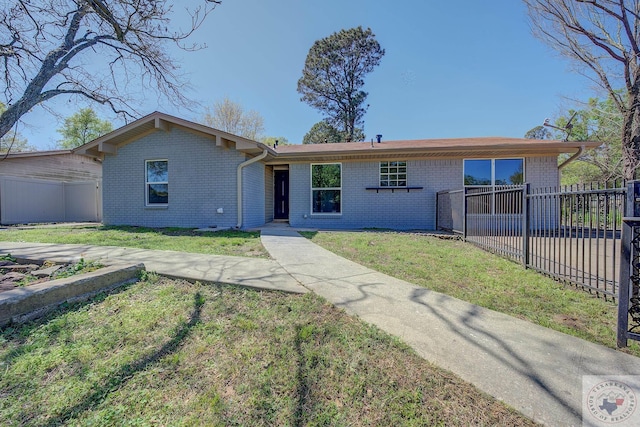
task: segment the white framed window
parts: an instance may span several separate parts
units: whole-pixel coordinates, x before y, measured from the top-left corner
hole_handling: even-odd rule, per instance
[[[524,158],[513,158],[509,159],[464,159],[464,186],[489,186],[512,185],[520,185],[524,183]]]
[[[407,187],[407,161],[382,161],[380,164],[380,187]]]
[[[469,190],[469,194],[479,194],[471,199],[469,209],[475,212],[487,214],[522,214],[521,196],[503,187],[524,184],[524,158],[511,158],[509,159],[464,159],[464,186]]]
[[[311,164],[311,210],[312,214],[341,214],[342,167],[341,163],[328,163],[326,164]]]
[[[164,159],[157,159],[153,160],[145,160],[145,206],[164,206],[168,205],[168,160]]]

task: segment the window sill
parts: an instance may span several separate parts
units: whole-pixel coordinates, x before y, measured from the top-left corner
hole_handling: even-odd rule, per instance
[[[144,207],[145,209],[154,210],[159,210],[168,209],[169,206],[167,205],[145,205]]]
[[[389,190],[393,193],[397,190],[405,190],[410,193],[410,190],[421,190],[424,188],[421,186],[405,186],[403,187],[366,187],[366,190],[375,190],[377,194],[380,190]]]

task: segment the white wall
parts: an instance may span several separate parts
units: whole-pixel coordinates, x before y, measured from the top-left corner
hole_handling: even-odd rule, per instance
[[[0,176],[0,223],[7,225],[15,224],[49,222],[92,221],[101,221],[101,211],[100,202],[101,198],[99,181],[74,182],[70,183],[35,179]]]

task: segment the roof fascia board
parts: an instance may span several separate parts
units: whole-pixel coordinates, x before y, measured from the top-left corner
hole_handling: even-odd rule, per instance
[[[169,131],[176,126],[197,134],[214,140],[216,145],[228,147],[231,144],[225,143],[225,140],[234,143],[237,150],[257,150],[261,151],[266,148],[272,156],[277,154],[272,148],[258,142],[203,125],[158,112],[154,112],[149,115],[135,121],[86,144],[75,149],[74,152],[80,154],[90,154],[95,155],[103,152],[101,146],[110,149],[109,145],[117,147],[120,147],[150,134],[158,130]],[[143,126],[152,124],[151,130],[135,135],[130,138],[126,138],[116,144],[109,142],[116,138],[124,135],[137,127]],[[109,151],[110,154],[116,154]]]
[[[100,142],[98,146],[98,152],[99,152],[107,154],[117,154],[117,146],[106,142]]]
[[[571,153],[574,151],[551,152],[547,151],[543,152],[537,151],[500,151],[494,150],[471,153],[442,153],[432,154],[424,153],[420,154],[398,153],[377,153],[378,155],[367,156],[366,153],[346,155],[315,155],[290,157],[281,155],[276,157],[272,157],[265,161],[266,165],[299,164],[317,161],[322,162],[342,161],[357,162],[385,161],[398,160],[447,160],[469,158],[497,158],[520,157],[528,158],[556,156],[564,152]]]
[[[157,116],[154,120],[154,125],[155,129],[157,129],[162,130],[166,132],[170,132],[171,128],[171,124],[167,121]]]
[[[378,158],[400,157],[409,155],[427,158],[440,158],[447,157],[454,158],[466,156],[481,156],[490,157],[497,153],[530,157],[553,155],[564,153],[572,153],[583,145],[593,149],[601,144],[595,142],[575,144],[569,144],[560,142],[556,144],[527,144],[512,146],[502,144],[481,146],[439,147],[427,148],[423,147],[391,149],[385,148],[362,149],[350,151],[337,150],[331,151],[293,152],[285,153],[277,152],[276,161],[281,160],[325,157],[350,159],[350,157],[359,158],[366,156],[373,159]]]

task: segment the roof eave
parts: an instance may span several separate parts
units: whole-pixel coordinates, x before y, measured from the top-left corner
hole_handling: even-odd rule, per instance
[[[391,148],[372,148],[368,150],[361,149],[352,151],[336,151],[326,150],[322,151],[279,153],[275,158],[269,159],[268,163],[277,164],[288,160],[298,162],[320,160],[324,161],[335,160],[369,160],[408,157],[412,158],[450,158],[512,156],[519,157],[533,157],[576,152],[582,145],[586,148],[594,148],[602,144],[593,142],[575,143],[568,144],[560,142],[556,144],[529,144],[520,146],[506,145],[486,145],[481,147],[475,146],[439,147],[423,148],[425,147],[395,149]]]
[[[95,156],[103,156],[107,154],[115,155],[120,147],[157,131],[170,131],[174,126],[210,138],[218,146],[229,147],[233,145],[235,149],[247,154],[261,154],[265,149],[275,154],[271,148],[261,143],[200,124],[159,112],[155,112],[100,137],[75,149],[73,153]]]

